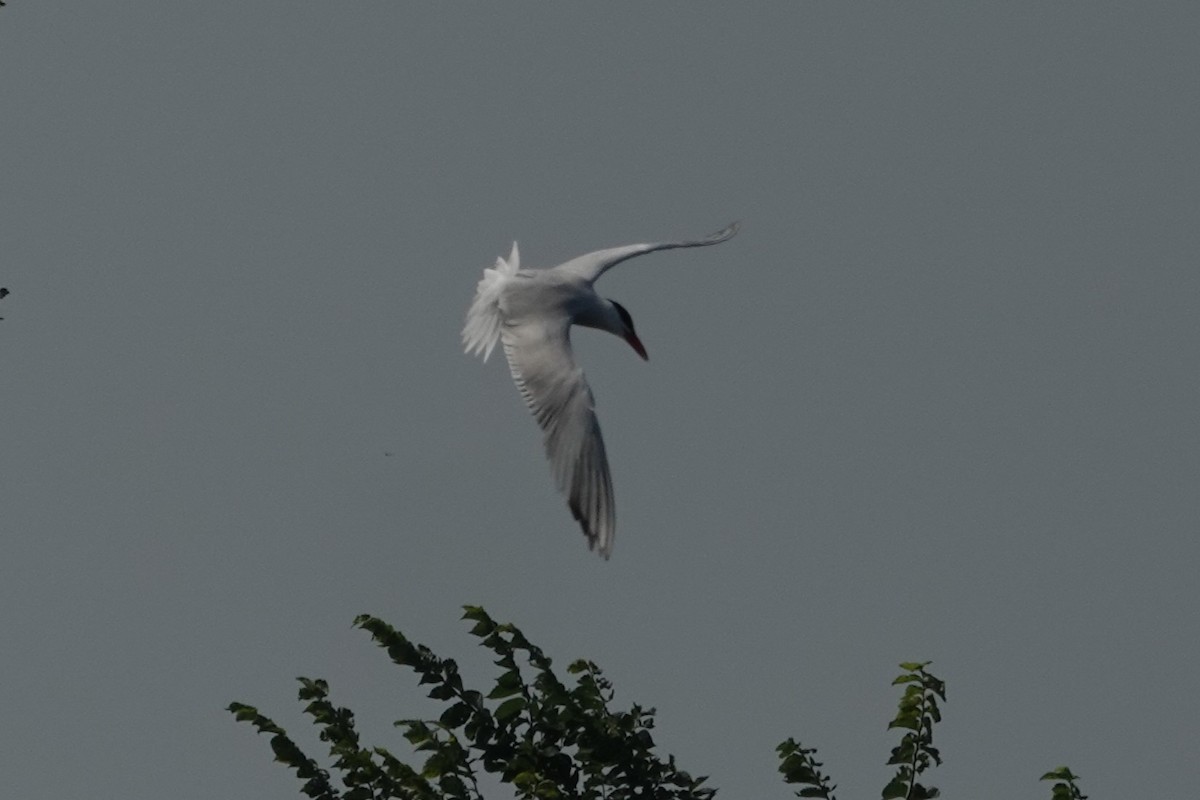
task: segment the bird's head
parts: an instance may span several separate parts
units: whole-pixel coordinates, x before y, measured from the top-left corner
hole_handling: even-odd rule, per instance
[[[635,331],[634,324],[631,316],[627,310],[621,305],[615,301],[609,300],[620,319],[622,326],[620,334],[638,354],[644,360],[648,360],[648,356],[644,346]]]

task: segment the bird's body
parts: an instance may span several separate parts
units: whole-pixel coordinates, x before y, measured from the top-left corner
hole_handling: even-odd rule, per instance
[[[632,245],[589,253],[545,271],[520,269],[516,242],[508,260],[498,259],[495,268],[485,270],[469,310],[463,332],[464,349],[487,358],[498,341],[502,343],[516,385],[544,432],[546,452],[558,483],[590,546],[606,558],[611,554],[615,532],[615,511],[611,478],[591,392],[581,368],[575,363],[568,334],[572,324],[608,331],[625,339],[644,360],[647,355],[633,328],[632,319],[622,306],[597,294],[592,284],[609,268],[632,257],[659,250],[713,245],[730,239],[737,231],[736,224],[701,240]]]

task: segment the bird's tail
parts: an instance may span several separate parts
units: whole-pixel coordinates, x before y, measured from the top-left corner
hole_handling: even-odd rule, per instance
[[[485,363],[499,339],[502,323],[499,301],[503,287],[519,270],[519,254],[515,240],[508,261],[498,257],[494,268],[485,269],[482,279],[478,283],[475,297],[467,314],[462,336],[465,352],[474,355],[482,355]]]

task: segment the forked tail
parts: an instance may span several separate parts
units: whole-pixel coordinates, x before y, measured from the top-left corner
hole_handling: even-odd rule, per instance
[[[499,340],[502,322],[499,300],[504,286],[519,270],[519,256],[517,244],[514,240],[511,253],[507,261],[503,258],[497,258],[495,268],[484,269],[484,275],[478,284],[475,297],[468,311],[462,335],[465,352],[472,355],[482,355],[485,363]]]

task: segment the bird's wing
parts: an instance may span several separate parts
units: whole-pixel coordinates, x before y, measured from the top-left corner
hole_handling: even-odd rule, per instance
[[[519,269],[519,255],[515,240],[508,260],[498,257],[494,268],[485,269],[483,278],[478,283],[475,297],[468,311],[462,335],[465,351],[474,354],[481,354],[486,362],[499,338],[502,321],[502,316],[499,304],[502,291],[507,282],[513,278]]]
[[[571,274],[590,282],[594,281],[610,268],[633,257],[656,251],[679,248],[710,246],[726,241],[734,236],[739,228],[739,223],[735,222],[723,229],[702,239],[670,242],[637,244],[596,251],[577,257],[555,268],[555,270]]]
[[[596,549],[607,559],[611,554],[615,533],[615,508],[612,484],[604,445],[594,407],[594,399],[581,368],[574,361],[568,334],[569,321],[565,316],[557,319],[540,319],[504,324],[501,336],[513,379],[544,433],[545,449],[560,490],[566,495],[570,509],[582,528],[591,549]]]

